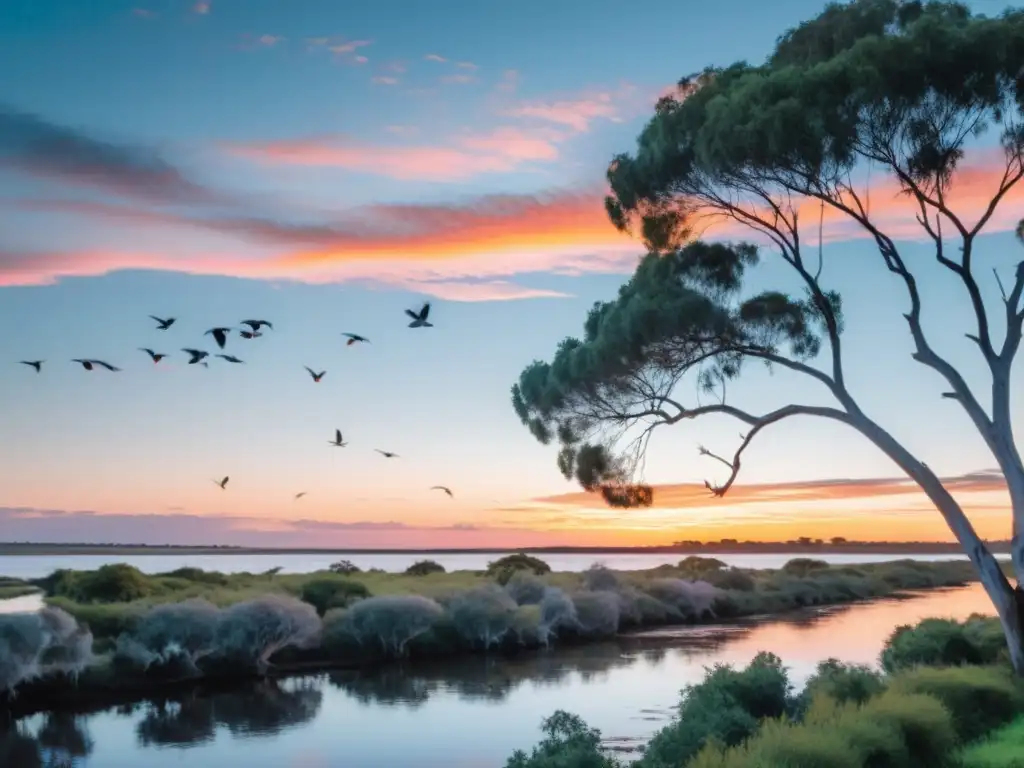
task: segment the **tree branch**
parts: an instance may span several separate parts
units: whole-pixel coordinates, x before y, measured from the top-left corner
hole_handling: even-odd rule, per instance
[[[711,452],[702,445],[699,449],[701,454],[715,459],[730,468],[730,475],[722,485],[714,485],[705,480],[705,486],[716,496],[720,497],[725,495],[735,482],[739,474],[742,454],[761,430],[768,426],[790,417],[800,415],[823,417],[850,424],[850,418],[846,413],[837,409],[825,407],[798,405],[785,406],[760,416],[755,416],[741,410],[727,406],[720,407],[717,412],[726,413],[751,425],[750,429],[735,452],[731,461]]]

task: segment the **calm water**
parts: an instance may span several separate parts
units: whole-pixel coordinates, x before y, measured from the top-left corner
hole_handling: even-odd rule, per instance
[[[377,568],[392,572],[400,572],[416,561],[425,558],[423,554],[367,554],[352,553],[312,555],[233,555],[148,555],[126,556],[94,555],[35,556],[0,556],[0,575],[19,578],[39,578],[47,575],[57,568],[92,569],[111,562],[126,562],[147,573],[164,572],[187,566],[228,573],[237,572],[260,573],[279,566],[286,573],[302,573],[325,569],[332,563],[342,559],[349,560],[362,569]],[[540,555],[556,571],[582,571],[597,561],[615,570],[641,570],[679,561],[684,556],[671,554],[648,554],[602,555],[574,554]],[[966,559],[965,555],[827,554],[812,557],[836,564],[883,562],[905,558],[927,561]],[[430,555],[448,570],[484,570],[488,563],[508,553],[497,552],[476,554]],[[778,568],[790,559],[803,555],[795,554],[757,554],[715,555],[729,565],[748,568]]]
[[[84,716],[36,716],[22,721],[0,741],[0,764],[35,766],[54,751],[79,755],[73,765],[105,768],[239,766],[287,768],[499,768],[515,748],[530,748],[539,738],[539,720],[559,707],[577,713],[602,731],[608,745],[623,750],[635,748],[668,720],[683,685],[701,679],[703,666],[718,662],[745,665],[759,649],[775,652],[790,666],[795,684],[802,685],[818,661],[830,656],[872,664],[893,627],[929,616],[965,617],[973,612],[992,613],[979,585],[899,600],[880,601],[765,624],[662,630],[613,642],[504,660],[480,656],[450,663],[389,668],[372,673],[337,673],[246,687],[229,694],[196,695],[162,706],[146,703]],[[12,748],[22,750],[21,762],[11,760]]]

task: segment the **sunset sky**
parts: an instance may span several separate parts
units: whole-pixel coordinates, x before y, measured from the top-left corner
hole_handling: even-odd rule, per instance
[[[651,510],[611,511],[560,477],[552,448],[539,445],[517,421],[508,390],[530,360],[550,358],[560,338],[577,333],[592,302],[612,298],[643,250],[609,225],[602,203],[604,171],[613,154],[631,149],[658,96],[680,77],[712,64],[762,60],[783,30],[821,11],[822,1],[694,3],[653,0],[638,17],[614,2],[466,1],[345,3],[328,0],[7,0],[0,5],[0,441],[0,540],[386,547],[663,544],[681,539],[829,537],[948,540],[941,519],[887,458],[855,432],[808,419],[767,430],[745,456],[742,480],[724,500],[709,498],[702,481],[721,478],[721,467],[697,455],[698,444],[729,453],[740,431],[735,421],[709,420],[660,431],[651,444],[645,479],[662,487]],[[992,458],[935,373],[911,360],[903,289],[885,270],[874,248],[840,219],[825,216],[826,286],[844,293],[849,385],[864,407],[946,478],[984,537],[1009,538],[1007,500]],[[927,266],[934,255],[919,241],[903,247],[922,269],[925,318],[939,345],[974,384],[982,362],[963,334],[971,328],[970,310],[957,283]],[[753,368],[729,390],[730,400],[754,412],[821,397],[807,382]],[[1024,212],[1024,187],[1004,201],[981,241],[987,297],[997,295],[989,268],[1007,270],[1021,252],[1011,230]],[[205,329],[253,317],[270,319],[276,328],[255,341],[232,336],[227,349],[247,365],[187,366],[183,346],[217,352]],[[954,207],[973,224],[998,182],[993,153],[976,151],[954,188]],[[912,207],[877,177],[871,192],[875,215],[892,234],[920,241]],[[431,300],[434,328],[410,330],[403,312]],[[750,288],[789,286],[770,257]],[[124,371],[89,373],[69,361],[79,357],[106,359]],[[150,315],[179,318],[169,331],[157,331]],[[372,344],[345,347],[345,331],[366,335]],[[155,367],[139,346],[172,355]],[[46,359],[39,375],[17,361]],[[349,447],[327,446],[337,426]],[[303,367],[328,371],[315,385]],[[996,13],[1003,3],[977,2],[977,9]],[[454,500],[429,488],[450,485]],[[211,481],[231,475],[224,492]]]

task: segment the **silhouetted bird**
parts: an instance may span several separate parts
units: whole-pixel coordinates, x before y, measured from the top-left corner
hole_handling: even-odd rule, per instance
[[[219,348],[223,349],[226,343],[227,333],[232,329],[224,327],[217,327],[207,331],[204,335],[213,335],[214,338]]]
[[[307,366],[305,368],[312,378],[315,383],[319,383],[325,374],[326,370],[317,373]]]
[[[142,351],[146,352],[150,356],[154,363],[158,363],[168,355],[165,354],[157,353],[152,350],[148,348],[138,348]]]
[[[242,320],[241,324],[249,326],[254,333],[258,333],[261,327],[265,326],[273,330],[273,325],[269,321],[263,320]]]
[[[46,361],[42,360],[36,361],[18,361],[22,364],[34,368],[37,373],[41,372],[41,365]]]
[[[385,451],[378,449],[374,449],[386,458],[390,458],[399,457],[396,453]]]
[[[166,319],[162,319],[156,316],[150,315],[149,317],[158,323],[157,329],[162,330],[166,330],[175,323],[176,319],[172,317]]]
[[[232,355],[221,354],[217,354],[216,356],[223,359],[229,363],[240,364],[244,363],[244,361]]]
[[[240,330],[239,334],[241,338],[248,339],[252,339],[262,337],[263,333],[257,332],[244,330]]]
[[[192,356],[188,363],[188,364],[192,365],[200,362],[210,354],[205,351],[187,348],[183,348],[182,351]]]
[[[344,447],[348,444],[343,441],[342,433],[337,428],[334,441],[328,441],[330,445],[338,447]]]
[[[307,494],[304,490],[303,492],[296,493],[293,499],[297,500],[301,498]]]
[[[418,313],[408,309],[405,311],[408,316],[412,318],[413,322],[410,323],[408,327],[412,328],[425,327],[434,327],[427,320],[430,310],[430,302],[424,304]]]
[[[370,343],[368,339],[358,334],[346,333],[341,334],[346,336],[348,340],[345,345],[350,346],[358,342],[366,343]]]
[[[227,485],[229,481],[229,476],[225,476],[222,480],[214,480],[215,485],[217,485],[223,490],[225,490]]]
[[[433,486],[430,490],[440,490],[446,493],[448,496],[453,498],[454,496],[453,492],[449,488],[445,486]]]
[[[92,359],[74,359],[71,361],[81,364],[85,370],[90,371],[94,370],[94,366],[99,366],[109,371],[116,372],[121,370],[121,369],[103,361]]]

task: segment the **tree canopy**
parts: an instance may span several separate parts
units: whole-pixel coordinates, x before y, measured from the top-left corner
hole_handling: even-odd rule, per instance
[[[984,433],[1000,414],[986,415],[960,375],[931,348],[920,322],[921,303],[916,279],[893,240],[870,217],[870,197],[860,182],[875,168],[892,177],[917,204],[923,235],[936,243],[938,263],[960,276],[979,315],[977,343],[996,375],[1009,363],[1020,341],[1022,269],[1006,299],[1007,334],[1001,350],[995,346],[971,262],[974,238],[991,218],[1001,198],[1023,175],[1024,132],[1020,121],[1024,91],[1024,11],[1008,11],[995,19],[977,16],[958,3],[862,0],[828,6],[819,16],[782,35],[765,64],[711,68],[681,80],[675,93],[660,100],[632,155],[618,155],[609,166],[607,212],[617,227],[640,235],[649,252],[614,301],[594,304],[581,337],[564,339],[551,362],[535,362],[524,370],[512,393],[516,413],[541,442],[559,441],[561,472],[618,507],[651,504],[652,489],[632,482],[652,428],[713,412],[727,412],[752,426],[740,449],[766,424],[799,412],[847,421],[861,413],[844,384],[841,344],[843,325],[841,295],[823,285],[819,224],[817,252],[807,253],[796,209],[808,199],[842,212],[866,230],[888,268],[906,284],[910,307],[906,316],[917,347],[915,357],[942,374]],[[673,389],[686,374],[696,372],[705,391],[716,392],[752,358],[810,375],[832,390],[841,409],[796,406],[756,417],[722,402],[691,409],[673,400]],[[971,142],[986,133],[997,132],[1007,169],[978,223],[967,225],[946,203],[956,170]],[[723,219],[745,225],[795,270],[803,289],[796,295],[771,290],[752,296],[743,291],[745,275],[763,256],[751,243],[710,243],[692,239],[697,231]],[[943,224],[962,240],[959,261],[943,251]],[[730,460],[702,450],[733,469],[726,484],[708,488],[724,494],[738,470],[739,452]],[[808,364],[824,348],[830,355],[823,368]]]

